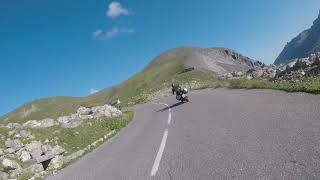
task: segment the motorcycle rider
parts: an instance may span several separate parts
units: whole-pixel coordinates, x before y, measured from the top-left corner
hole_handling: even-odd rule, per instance
[[[172,85],[172,93],[173,95],[176,94],[177,100],[180,100],[181,96],[182,97],[184,98],[183,94],[185,95],[189,92],[188,91],[186,88],[182,88],[180,85],[176,84],[172,84],[171,87]],[[189,101],[187,96],[186,99],[184,99],[181,101],[187,101],[187,102]]]
[[[180,85],[176,84],[172,84],[171,87],[172,85],[172,94],[174,95],[176,92],[176,95],[181,95],[181,89],[182,89]]]

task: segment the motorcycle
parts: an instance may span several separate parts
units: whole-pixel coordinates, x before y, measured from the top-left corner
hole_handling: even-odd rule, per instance
[[[181,103],[188,102],[189,102],[189,98],[187,94],[188,92],[189,91],[185,88],[181,89],[181,90],[177,92],[176,98],[177,100],[183,102]]]

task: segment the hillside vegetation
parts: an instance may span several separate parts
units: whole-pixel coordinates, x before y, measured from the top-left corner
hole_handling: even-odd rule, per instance
[[[208,71],[202,70],[196,70],[186,76],[185,73],[180,73],[185,67],[184,62],[186,57],[182,47],[182,50],[176,53],[168,55],[165,52],[163,56],[158,57],[153,61],[142,71],[120,84],[113,87],[107,88],[87,97],[53,97],[36,100],[26,104],[7,114],[0,118],[1,123],[17,122],[22,123],[31,120],[40,120],[46,118],[57,118],[75,112],[80,106],[84,106],[88,107],[106,104],[114,101],[120,99],[123,106],[125,106],[143,102],[148,100],[142,97],[147,94],[151,94],[164,88],[168,88],[172,82],[181,83],[190,82],[196,80],[214,79],[214,74]]]

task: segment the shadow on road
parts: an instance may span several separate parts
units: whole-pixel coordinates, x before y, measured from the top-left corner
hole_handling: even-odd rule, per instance
[[[182,102],[177,102],[179,103],[176,103],[168,107],[166,107],[157,111],[158,112],[162,112],[166,111],[171,108],[172,109],[173,108],[181,105],[185,103]]]

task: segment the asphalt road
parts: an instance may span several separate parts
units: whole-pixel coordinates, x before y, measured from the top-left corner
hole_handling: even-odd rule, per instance
[[[179,180],[242,179],[320,179],[320,96],[301,93],[290,93],[268,90],[239,90],[210,89],[190,92],[190,103],[177,104],[173,96],[154,102],[134,107],[136,113],[133,121],[117,135],[94,151],[55,175],[48,178],[54,180],[120,180],[167,179]]]

